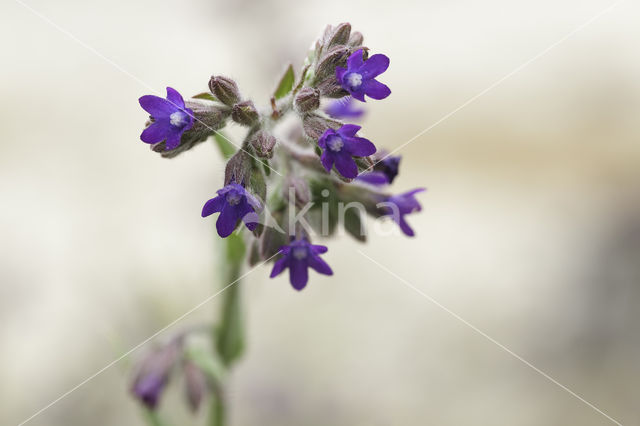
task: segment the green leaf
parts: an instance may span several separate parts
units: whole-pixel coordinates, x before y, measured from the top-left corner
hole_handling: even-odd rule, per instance
[[[290,64],[286,70],[278,85],[278,86],[274,93],[274,97],[277,99],[283,98],[285,96],[292,90],[295,78],[294,72],[293,70],[293,66]]]
[[[343,225],[348,234],[349,234],[357,240],[362,242],[366,242],[366,232],[363,227],[359,208],[349,207],[344,210],[344,223]]]
[[[236,147],[231,143],[229,138],[221,132],[217,131],[214,135],[214,141],[218,147],[221,153],[225,159],[228,159],[234,155],[236,151]]]
[[[191,97],[194,99],[200,99],[212,101],[217,101],[217,99],[209,92],[203,92]]]

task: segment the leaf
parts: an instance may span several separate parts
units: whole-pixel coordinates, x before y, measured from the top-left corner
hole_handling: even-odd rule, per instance
[[[359,208],[349,207],[344,210],[344,223],[343,225],[348,234],[349,234],[357,240],[362,242],[366,242],[366,232],[362,224],[360,211]]]
[[[229,138],[220,131],[216,131],[214,135],[214,141],[217,145],[221,153],[225,159],[229,159],[234,155],[236,151],[236,147],[231,143]]]
[[[277,89],[275,90],[274,95],[275,99],[279,99],[285,96],[292,90],[295,78],[294,72],[293,70],[293,66],[290,64],[286,70],[278,85]]]
[[[209,92],[203,92],[191,97],[194,99],[200,99],[212,101],[217,101],[217,99]]]

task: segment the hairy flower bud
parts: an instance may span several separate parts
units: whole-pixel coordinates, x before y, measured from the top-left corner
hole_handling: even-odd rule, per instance
[[[251,126],[258,122],[259,114],[255,106],[252,101],[244,101],[233,105],[232,111],[232,119],[236,122],[243,125],[247,126]]]
[[[271,134],[263,130],[260,130],[253,135],[250,140],[249,143],[253,148],[257,156],[263,158],[273,158],[273,149],[277,142],[275,137]]]
[[[252,161],[248,154],[244,150],[240,150],[230,158],[226,165],[225,172],[225,179],[224,184],[227,185],[231,183],[236,183],[242,185],[244,185],[248,183],[250,179],[252,168]]]
[[[328,128],[336,128],[340,127],[341,123],[333,120],[328,119],[316,114],[306,114],[303,119],[303,129],[305,134],[310,138],[316,140],[320,138]]]
[[[319,84],[317,87],[320,92],[321,96],[329,98],[342,98],[349,95],[349,92],[345,90],[335,78],[327,78]]]
[[[150,409],[155,409],[164,390],[168,382],[170,373],[182,349],[182,339],[175,339],[166,345],[151,353],[140,363],[138,371],[135,377],[132,389],[134,396]]]
[[[320,104],[320,90],[310,87],[306,87],[299,90],[294,99],[294,106],[298,112],[303,113],[310,112],[315,110],[319,108]]]
[[[287,202],[294,203],[297,207],[302,208],[310,202],[311,198],[311,192],[307,181],[297,176],[290,175],[285,179],[285,183],[283,186],[283,197]]]
[[[207,378],[200,368],[198,368],[192,361],[186,361],[183,366],[185,382],[185,390],[187,399],[189,406],[193,412],[197,412],[202,400],[208,389]]]
[[[335,79],[335,71],[337,66],[344,66],[348,57],[351,52],[348,47],[341,45],[337,45],[330,48],[319,60],[315,70],[315,82],[321,82],[328,78]]]
[[[223,76],[212,76],[209,82],[209,87],[211,91],[217,99],[226,105],[232,106],[240,100],[240,95],[238,87],[234,80]]]
[[[328,37],[324,41],[325,47],[329,48],[335,45],[344,45],[348,42],[351,30],[351,25],[348,23],[341,23],[330,31],[326,36]]]
[[[349,38],[347,45],[350,47],[355,48],[362,46],[364,39],[362,33],[355,31],[357,32],[353,32]]]
[[[196,145],[204,141],[225,125],[231,111],[228,107],[218,105],[212,102],[195,100],[188,100],[184,103],[193,113],[193,126],[188,130],[184,132],[181,138],[180,143],[176,148],[169,150],[165,150],[166,146],[166,140],[151,146],[152,151],[159,152],[164,158],[172,158],[190,149]]]

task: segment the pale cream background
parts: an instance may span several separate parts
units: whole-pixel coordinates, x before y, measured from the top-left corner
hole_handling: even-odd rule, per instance
[[[333,279],[313,275],[309,288],[296,294],[284,279],[268,280],[269,267],[258,269],[243,284],[248,300],[249,349],[231,384],[233,425],[605,425],[611,422],[359,255],[359,248],[625,425],[639,424],[640,344],[640,151],[638,127],[640,112],[640,7],[628,0],[401,150],[404,160],[396,191],[427,185],[422,214],[409,218],[418,235],[415,239],[373,236],[366,247],[347,240],[331,241],[327,259],[337,273]],[[137,139],[146,117],[136,100],[150,90],[12,0],[1,4],[0,274],[0,424],[17,424],[212,293],[216,283],[213,221],[199,218],[200,207],[220,185],[223,165],[212,146],[203,146],[171,162],[154,155]],[[403,143],[606,8],[613,1],[333,1],[25,1],[28,5],[157,91],[169,84],[187,95],[203,91],[211,73],[232,75],[256,101],[265,102],[286,61],[298,63],[324,25],[348,20],[365,35],[367,46],[391,56],[391,69],[381,78],[394,92],[385,102],[371,102],[365,134],[379,145],[392,148]],[[130,359],[123,360],[33,420],[30,425],[136,425],[143,423],[128,393]],[[185,412],[175,385],[163,407],[173,424],[200,424]],[[205,321],[217,307],[212,302],[172,329]]]

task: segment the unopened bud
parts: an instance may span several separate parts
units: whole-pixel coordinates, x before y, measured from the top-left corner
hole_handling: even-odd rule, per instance
[[[311,198],[311,192],[309,186],[305,180],[299,177],[290,175],[286,179],[283,192],[284,199],[290,203],[295,203],[296,207],[302,208],[310,202]]]
[[[301,113],[311,112],[319,108],[320,104],[320,90],[310,87],[306,87],[299,90],[294,99],[294,105],[297,111]]]
[[[229,106],[232,106],[240,100],[240,95],[238,87],[234,80],[227,77],[219,76],[212,76],[209,82],[209,88],[216,98],[221,102]]]
[[[197,412],[204,396],[208,389],[207,380],[205,375],[200,368],[190,361],[186,361],[183,365],[185,382],[185,390],[187,399],[189,406],[193,412]]]
[[[132,387],[132,391],[135,397],[150,409],[155,409],[168,382],[170,373],[179,355],[182,348],[182,339],[177,339],[151,353],[141,362]]]
[[[243,125],[247,126],[251,126],[257,122],[259,118],[259,114],[255,106],[252,101],[246,101],[234,104],[233,106],[232,111],[232,119],[236,122]]]
[[[260,130],[254,134],[250,140],[250,144],[253,148],[257,156],[264,158],[273,158],[273,149],[277,142],[275,137],[271,134],[263,130]]]
[[[349,38],[348,43],[347,43],[349,47],[356,48],[362,46],[364,39],[362,33],[355,31],[357,32],[353,32]]]
[[[348,23],[341,23],[330,32],[326,41],[325,42],[325,46],[330,48],[335,45],[344,45],[348,42],[351,30],[351,25]]]
[[[303,129],[305,134],[310,138],[315,140],[319,139],[326,130],[331,127],[328,120],[318,115],[314,114],[306,114],[303,119]]]
[[[321,96],[329,98],[342,98],[349,95],[349,94],[338,82],[336,78],[328,78],[323,81],[319,83],[317,87],[320,92]]]
[[[322,56],[317,65],[315,71],[315,81],[320,82],[327,78],[335,79],[335,70],[337,66],[344,66],[350,53],[350,49],[347,46],[337,45],[332,47]]]
[[[252,167],[251,157],[242,149],[232,156],[226,164],[225,173],[225,184],[234,183],[244,185],[248,183],[251,175]]]

